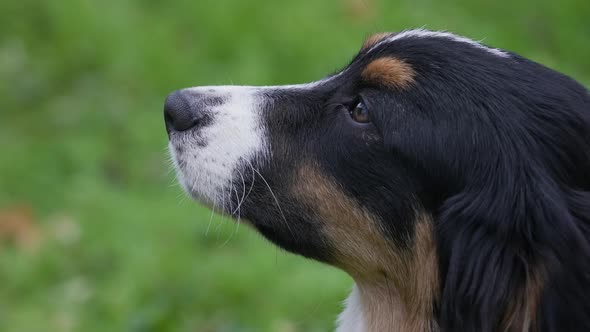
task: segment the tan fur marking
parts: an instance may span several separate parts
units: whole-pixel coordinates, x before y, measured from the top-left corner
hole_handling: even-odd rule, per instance
[[[386,37],[392,34],[390,33],[385,32],[383,33],[377,33],[370,36],[365,40],[361,48],[361,51],[364,51],[375,45]]]
[[[375,84],[382,85],[391,88],[396,88],[405,89],[414,83],[415,73],[411,66],[402,60],[391,57],[383,57],[375,60],[368,64],[362,72],[361,76],[364,79]]]
[[[545,283],[545,274],[543,268],[538,268],[533,271],[528,271],[526,281],[522,288],[514,294],[514,299],[507,308],[505,317],[501,325],[502,331],[507,332],[538,331],[537,320],[537,313]]]
[[[433,304],[439,293],[438,267],[431,218],[422,214],[416,221],[415,237],[411,249],[399,249],[385,237],[379,220],[350,197],[344,193],[341,187],[312,164],[305,164],[299,168],[299,179],[295,184],[293,189],[296,197],[317,213],[316,218],[321,222],[323,231],[334,250],[335,261],[331,263],[349,273],[356,281],[363,306],[363,312],[368,331],[393,331],[416,332],[437,330],[433,318]]]

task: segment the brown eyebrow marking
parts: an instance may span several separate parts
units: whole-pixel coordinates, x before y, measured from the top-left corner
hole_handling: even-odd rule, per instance
[[[374,60],[365,67],[361,74],[362,78],[367,81],[378,85],[382,85],[391,88],[406,89],[415,82],[415,73],[411,65],[400,59],[393,57],[384,57]]]
[[[361,52],[362,51],[366,50],[375,45],[386,37],[392,34],[390,33],[385,32],[383,33],[377,33],[370,36],[365,40],[361,48]]]

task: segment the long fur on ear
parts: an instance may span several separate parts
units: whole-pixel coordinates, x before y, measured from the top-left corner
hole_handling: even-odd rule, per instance
[[[416,88],[396,96],[386,126],[385,140],[398,159],[404,158],[423,177],[425,204],[433,207],[440,276],[441,292],[436,314],[442,331],[590,331],[590,95],[584,87],[569,78],[522,58],[500,65],[477,57],[441,62],[439,67],[429,66],[442,55],[433,56],[424,62],[418,57],[407,56],[416,73]],[[445,54],[441,47],[436,54]]]
[[[508,183],[492,183],[482,188],[471,188],[450,198],[443,204],[437,225],[437,230],[443,287],[440,305],[440,327],[446,331],[590,331],[590,301],[586,298],[590,293],[590,193],[586,192],[563,189],[546,174],[523,174],[504,177],[500,174],[498,179],[514,179]]]
[[[447,43],[422,40],[415,40],[412,49],[391,44],[391,55],[404,60],[414,71],[412,88],[396,92],[382,103],[391,111],[375,115],[375,122],[385,128],[384,142],[394,155],[418,175],[418,195],[424,205],[433,210],[441,286],[436,316],[442,331],[510,332],[517,331],[590,331],[590,95],[587,89],[570,78],[512,53],[509,60],[457,50]],[[428,46],[436,47],[434,52],[416,51]]]

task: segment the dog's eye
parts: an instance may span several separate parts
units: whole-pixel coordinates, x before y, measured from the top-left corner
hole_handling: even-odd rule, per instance
[[[359,102],[350,112],[351,118],[355,121],[361,123],[366,123],[370,122],[370,119],[369,112],[365,105],[361,102]]]

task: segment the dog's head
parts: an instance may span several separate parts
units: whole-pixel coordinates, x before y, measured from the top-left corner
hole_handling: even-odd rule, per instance
[[[447,33],[415,30],[371,36],[344,70],[316,82],[299,85],[259,87],[239,86],[216,86],[181,89],[168,96],[165,107],[166,126],[170,140],[170,148],[181,185],[194,198],[244,220],[277,245],[294,252],[340,267],[359,281],[389,278],[406,302],[429,306],[439,317],[443,326],[468,330],[472,327],[489,328],[535,323],[542,296],[553,296],[546,285],[555,283],[554,270],[585,269],[586,277],[571,277],[579,284],[588,279],[588,266],[563,257],[576,252],[588,260],[589,211],[590,169],[590,100],[587,90],[567,77],[521,57]]]

